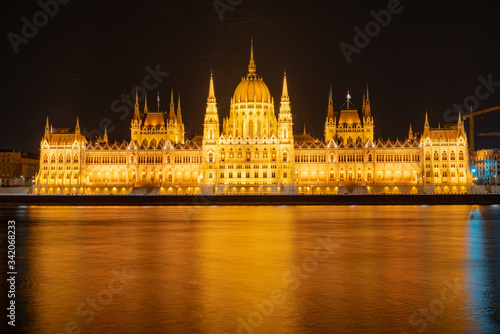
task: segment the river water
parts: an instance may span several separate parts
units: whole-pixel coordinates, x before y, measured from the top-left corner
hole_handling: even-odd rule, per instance
[[[16,220],[16,331],[20,333],[273,333],[500,333],[500,206],[243,206],[201,207],[26,207],[0,208],[2,222],[1,241],[2,269],[7,265],[7,220]],[[1,328],[14,332],[3,314]],[[9,287],[3,278],[2,287],[5,292]]]

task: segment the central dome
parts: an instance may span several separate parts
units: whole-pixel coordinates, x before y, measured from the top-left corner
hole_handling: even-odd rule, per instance
[[[254,76],[250,76],[244,77],[235,90],[233,97],[233,102],[238,103],[243,102],[260,102],[271,103],[271,97],[270,92],[267,86],[263,81],[261,77]]]
[[[266,103],[271,103],[271,95],[269,90],[267,86],[263,81],[262,77],[256,76],[256,65],[254,60],[253,51],[253,40],[251,46],[251,50],[250,61],[248,67],[248,72],[247,76],[243,77],[241,81],[236,88],[233,97],[233,103],[257,102]]]

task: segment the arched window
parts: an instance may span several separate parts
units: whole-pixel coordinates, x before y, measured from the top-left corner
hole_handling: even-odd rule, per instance
[[[246,152],[246,161],[249,162],[251,157],[251,154],[250,149],[247,149]]]
[[[267,158],[268,156],[268,154],[267,149],[264,149],[263,152],[263,158]]]
[[[435,151],[434,154],[434,160],[439,160],[439,156],[437,151]]]
[[[208,156],[208,162],[213,162],[213,159],[214,157],[212,152],[210,152]]]
[[[133,164],[135,163],[135,157],[132,155],[130,158],[130,163]]]
[[[259,158],[259,151],[257,147],[255,150],[255,158]]]
[[[74,157],[73,161],[75,162],[73,163],[78,163],[79,160],[78,155],[75,154]]]
[[[284,152],[283,155],[283,162],[287,162],[288,160],[288,156],[287,152]]]
[[[450,159],[453,160],[457,159],[456,158],[455,152],[453,150],[450,155]]]
[[[459,154],[459,160],[464,160],[464,156],[463,151],[460,151]]]
[[[230,149],[229,152],[229,158],[234,158],[234,154],[233,149]]]
[[[443,152],[442,155],[442,160],[447,160],[447,156],[446,152]]]
[[[47,163],[48,162],[48,158],[47,154],[45,154],[43,160],[44,163]]]
[[[240,147],[238,150],[238,158],[242,158],[242,150]]]
[[[368,157],[368,162],[372,162],[372,154],[369,154]]]

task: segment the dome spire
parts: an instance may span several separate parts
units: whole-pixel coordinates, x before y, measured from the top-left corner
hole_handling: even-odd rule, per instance
[[[253,43],[253,36],[251,39],[251,46],[250,61],[248,66],[248,70],[249,74],[255,74],[256,72],[256,66],[254,58]]]

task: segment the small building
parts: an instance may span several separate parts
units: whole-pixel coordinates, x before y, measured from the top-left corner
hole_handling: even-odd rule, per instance
[[[30,186],[34,184],[35,177],[39,169],[39,155],[34,153],[23,153],[8,149],[0,149],[0,186]]]
[[[471,169],[475,183],[481,185],[500,185],[500,173],[499,169],[500,161],[500,149],[484,149],[474,152],[473,160],[472,169]]]

